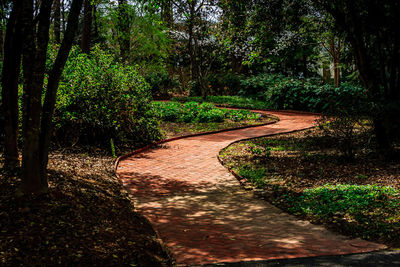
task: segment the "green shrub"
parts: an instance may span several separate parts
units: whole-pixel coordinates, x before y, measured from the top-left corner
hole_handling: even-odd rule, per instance
[[[164,98],[169,96],[170,92],[179,87],[179,82],[176,80],[171,78],[168,73],[164,71],[165,72],[154,72],[146,74],[145,77],[146,82],[150,85],[151,92],[153,97],[159,97]]]
[[[248,110],[236,110],[220,109],[216,107],[211,103],[207,103],[187,102],[183,104],[178,102],[153,102],[153,111],[160,120],[174,122],[184,122],[188,123],[201,122],[223,122],[225,118],[233,121],[254,120],[260,120],[260,114],[253,113]]]
[[[248,78],[241,81],[241,88],[238,94],[242,96],[256,96],[261,94],[268,90],[268,89],[276,84],[281,82],[285,77],[279,74],[258,74],[260,75],[253,76]]]
[[[133,67],[123,65],[114,61],[113,57],[98,47],[94,47],[90,55],[81,53],[77,47],[73,49],[65,67],[60,84],[55,116],[57,138],[67,140],[75,137],[86,143],[98,143],[109,144],[111,137],[116,142],[132,142],[139,146],[160,138],[157,121],[151,111],[151,99],[149,86]]]

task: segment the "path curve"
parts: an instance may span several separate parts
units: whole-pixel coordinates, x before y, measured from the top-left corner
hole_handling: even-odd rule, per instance
[[[227,169],[220,164],[217,157],[220,150],[232,143],[239,140],[306,129],[312,127],[317,116],[313,114],[271,111],[263,113],[279,117],[280,121],[275,124],[187,138],[164,143],[160,147],[143,151],[120,161],[116,172],[133,197],[137,210],[148,218],[176,259],[178,265],[194,265],[227,262],[235,262],[345,254],[367,252],[386,248],[386,246],[358,239],[352,239],[329,231],[324,228],[299,219],[282,211],[263,200],[255,198],[251,192],[243,190],[235,177],[229,173]]]

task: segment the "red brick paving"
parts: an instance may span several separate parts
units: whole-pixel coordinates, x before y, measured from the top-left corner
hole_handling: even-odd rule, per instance
[[[301,220],[284,212],[264,201],[255,198],[251,193],[243,190],[236,179],[219,163],[217,156],[220,150],[237,140],[310,128],[316,118],[316,115],[284,112],[266,112],[281,118],[276,124],[182,139],[165,143],[160,148],[148,150],[120,161],[117,171],[124,185],[134,195],[136,208],[149,219],[175,257],[178,265],[191,265],[224,262],[233,262],[345,254],[365,252],[386,248],[385,246],[359,239],[353,239],[330,232],[321,226],[317,226]]]

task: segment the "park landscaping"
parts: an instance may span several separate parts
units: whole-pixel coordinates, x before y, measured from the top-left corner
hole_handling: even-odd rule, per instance
[[[398,46],[400,4],[361,0],[203,1],[165,0],[161,1],[21,0],[3,0],[0,6],[0,265],[31,265],[172,266],[175,260],[157,235],[150,222],[137,212],[124,180],[116,178],[117,164],[113,165],[118,157],[144,147],[167,153],[168,143],[157,146],[163,139],[250,127],[256,128],[220,134],[213,144],[220,149],[231,141],[272,133],[309,128],[316,116],[320,116],[318,128],[300,133],[243,141],[227,147],[220,154],[221,162],[239,177],[244,186],[288,212],[347,234],[399,247],[400,60]],[[178,162],[166,167],[179,172],[169,181],[160,173],[148,181],[149,193],[161,181],[160,193],[178,185],[189,188],[184,178],[198,180],[196,173],[216,183],[227,173],[221,165],[214,165],[216,150],[208,149],[207,137],[198,136],[189,149],[203,146],[207,163],[196,153],[190,158],[176,148]],[[283,122],[257,110],[273,110],[287,119]],[[131,182],[153,169],[147,166],[141,173],[130,173]],[[382,246],[362,241],[369,249]],[[269,127],[260,126],[274,122],[282,124]],[[246,246],[250,253],[260,247]],[[199,165],[191,165],[191,159],[198,160]]]
[[[153,108],[156,116],[160,121],[160,129],[164,138],[170,138],[196,134],[232,129],[243,127],[260,125],[275,122],[277,119],[271,116],[267,116],[244,109],[234,109],[218,108],[211,103],[203,102],[205,103],[200,104],[196,102],[187,102],[183,104],[179,102],[153,102]]]
[[[386,160],[380,155],[364,145],[357,147],[357,152],[354,159],[345,158],[337,149],[340,141],[334,138],[324,135],[320,128],[300,132],[239,142],[229,146],[222,151],[219,156],[223,164],[238,176],[245,188],[255,190],[256,194],[277,206],[291,213],[315,223],[321,223],[341,233],[387,244],[394,247],[400,247],[400,183],[398,178],[400,174],[400,166],[396,160]]]

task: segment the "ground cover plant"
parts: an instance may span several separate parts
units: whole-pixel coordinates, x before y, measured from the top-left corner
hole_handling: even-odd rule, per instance
[[[234,144],[226,148],[219,154],[224,165],[246,179],[244,184],[248,189],[253,189],[264,198],[287,211],[316,223],[323,223],[329,227],[346,234],[380,242],[396,247],[400,247],[400,179],[400,164],[397,160],[387,161],[371,147],[367,147],[363,143],[365,137],[357,136],[362,140],[356,147],[355,157],[351,160],[339,151],[336,145],[338,141],[332,136],[327,136],[319,129],[314,129],[301,132],[273,137],[255,139]]]
[[[194,101],[183,103],[170,101],[172,102],[153,102],[153,111],[156,117],[160,119],[160,128],[165,137],[167,138],[191,134],[208,132],[234,128],[253,125],[258,125],[268,123],[275,121],[275,118],[266,116],[246,110],[239,110],[222,108],[218,108],[214,105],[210,103],[199,103]]]
[[[113,158],[102,150],[91,148],[77,148],[54,151],[50,154],[49,170],[49,194],[37,197],[16,197],[16,192],[21,180],[13,175],[0,173],[0,265],[7,266],[32,265],[49,266],[59,265],[126,266],[172,266],[172,260],[167,250],[162,246],[150,224],[147,220],[135,211],[128,193],[123,189],[119,179],[113,174]]]

